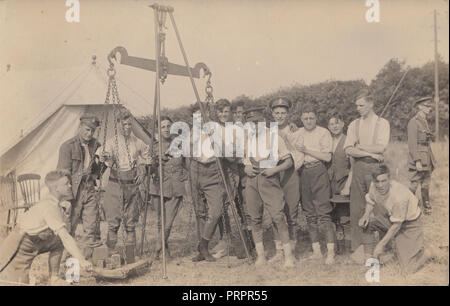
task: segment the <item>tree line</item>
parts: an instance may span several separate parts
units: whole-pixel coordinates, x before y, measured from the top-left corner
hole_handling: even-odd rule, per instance
[[[391,124],[391,139],[405,141],[408,121],[414,114],[414,107],[413,102],[420,97],[434,95],[434,62],[430,62],[418,67],[408,67],[405,62],[394,58],[388,61],[369,84],[362,80],[353,80],[347,81],[331,80],[309,85],[295,84],[258,97],[250,97],[242,94],[232,100],[232,105],[241,101],[245,103],[246,108],[261,106],[266,107],[265,115],[268,120],[272,120],[267,104],[273,98],[281,95],[290,99],[293,103],[293,109],[289,112],[290,120],[301,127],[300,113],[303,106],[310,103],[315,104],[318,112],[318,124],[327,127],[328,112],[337,111],[343,115],[346,125],[359,116],[354,105],[356,96],[363,90],[368,90],[375,102],[375,111],[378,115],[382,112],[403,75],[408,70],[406,75],[390,104],[386,109],[383,115]],[[440,60],[438,73],[439,79],[439,95],[440,99],[439,110],[440,138],[448,136],[449,120],[449,64]],[[192,119],[190,110],[193,104],[172,109],[162,108],[162,114],[170,116],[174,121],[182,121],[191,123]],[[152,126],[152,117],[148,115],[137,119],[150,131]],[[434,131],[435,114],[434,109],[430,119],[430,128]]]

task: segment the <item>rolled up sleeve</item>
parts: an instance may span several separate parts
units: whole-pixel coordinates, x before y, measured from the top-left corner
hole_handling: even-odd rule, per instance
[[[378,127],[376,143],[378,145],[380,145],[384,147],[384,149],[385,151],[389,143],[390,137],[390,125],[388,121],[386,119],[380,118],[380,126]]]
[[[349,147],[352,147],[356,144],[357,140],[356,132],[355,127],[356,121],[354,121],[350,123],[350,124],[347,131],[347,135],[344,144],[344,150]]]

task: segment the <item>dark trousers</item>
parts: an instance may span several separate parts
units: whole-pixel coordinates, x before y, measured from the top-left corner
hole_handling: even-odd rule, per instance
[[[72,208],[70,224],[70,234],[75,238],[75,232],[78,224],[82,223],[82,232],[81,237],[78,242],[82,248],[89,247],[96,247],[101,245],[100,227],[99,204],[97,193],[95,192],[94,187],[88,183],[82,182],[79,187],[79,191],[76,197],[72,202]]]
[[[299,209],[300,193],[299,187],[300,179],[297,171],[293,167],[281,173],[281,182],[285,184],[282,185],[285,200],[286,204],[284,208],[287,220],[290,239],[292,240],[296,240],[296,235],[298,228],[297,222]]]
[[[125,245],[136,245],[136,235],[135,228],[139,220],[140,193],[137,185],[133,184],[120,184],[114,181],[110,180],[105,188],[104,203],[103,205],[107,222],[108,222],[108,228],[107,247],[114,248],[117,242],[117,233],[120,227],[122,221],[126,232]]]
[[[403,222],[400,229],[394,238],[394,250],[396,254],[403,272],[406,273],[411,273],[417,271],[425,262],[424,247],[423,232],[422,217],[420,216],[415,220]],[[392,225],[391,221],[389,219],[389,215],[387,210],[379,205],[375,205],[368,226],[363,232],[363,241],[366,250],[369,248],[373,248],[376,242],[373,233],[375,231],[379,232],[380,239],[383,237]]]
[[[280,185],[280,179],[278,174],[268,178],[261,175],[258,175],[252,178],[248,177],[246,183],[245,195],[248,212],[250,216],[253,238],[255,243],[261,242],[263,237],[263,220],[264,212],[267,212],[271,219],[271,221],[278,232],[279,237],[282,242],[285,243],[289,242],[289,235],[284,209],[285,204],[283,191]]]
[[[165,240],[165,244],[167,244],[172,227],[173,223],[181,205],[182,200],[182,196],[178,197],[166,198],[164,200],[164,212],[165,224],[164,228]],[[156,205],[158,216],[157,224],[158,230],[158,238],[156,244],[156,250],[162,249],[161,239],[159,238],[161,234],[161,210],[160,197],[152,194],[152,199],[153,205]]]
[[[29,273],[32,262],[39,255],[50,251],[49,258],[49,268],[53,273],[58,273],[61,259],[64,248],[60,238],[53,233],[50,229],[47,229],[38,234],[33,236],[26,234],[23,237],[18,247],[18,250],[9,263],[0,274],[0,285],[2,279],[10,282],[29,283]]]
[[[224,211],[224,204],[226,201],[226,195],[217,165],[215,161],[207,164],[201,163],[195,160],[192,160],[190,170],[191,181],[193,194],[192,195],[193,201],[201,238],[209,240],[212,238],[218,223]],[[202,200],[202,194],[206,202]]]
[[[319,241],[319,232],[323,233],[327,243],[334,243],[334,228],[332,222],[331,213],[333,208],[329,201],[331,192],[329,179],[327,170],[324,164],[321,163],[316,166],[309,168],[303,167],[301,171],[300,178],[301,197],[302,207],[305,214],[309,233],[312,242],[314,243]]]
[[[358,224],[365,211],[366,202],[365,200],[365,196],[368,192],[372,179],[372,173],[378,169],[379,165],[377,162],[369,163],[359,159],[356,159],[353,167],[353,176],[351,184],[350,201],[350,217],[351,235],[352,239],[351,244],[352,251],[355,251],[362,243],[363,229]]]

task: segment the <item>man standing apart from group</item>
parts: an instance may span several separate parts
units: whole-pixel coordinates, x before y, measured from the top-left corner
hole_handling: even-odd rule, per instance
[[[390,136],[390,127],[388,121],[376,115],[373,110],[374,102],[372,98],[367,92],[364,92],[357,97],[355,104],[361,117],[351,122],[348,128],[347,135],[344,145],[345,151],[349,156],[354,158],[353,173],[350,194],[350,221],[352,241],[351,248],[355,252],[362,243],[362,230],[358,223],[364,212],[366,203],[365,196],[369,189],[370,184],[372,180],[372,174],[378,169],[380,161],[384,159],[383,155],[388,145]]]
[[[408,147],[409,149],[408,162],[410,178],[410,187],[412,192],[415,193],[420,185],[421,191],[421,202],[423,206],[425,214],[431,214],[432,208],[429,198],[429,188],[432,172],[435,167],[436,162],[431,147],[432,134],[428,126],[427,117],[431,112],[432,106],[431,101],[432,97],[426,97],[420,99],[415,102],[415,106],[417,109],[417,114],[409,121],[407,129],[408,131]]]

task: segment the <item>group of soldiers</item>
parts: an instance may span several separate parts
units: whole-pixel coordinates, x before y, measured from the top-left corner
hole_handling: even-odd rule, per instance
[[[199,157],[171,156],[170,145],[177,135],[171,134],[172,119],[166,116],[160,118],[161,139],[154,139],[152,148],[132,133],[133,117],[129,112],[121,112],[119,119],[120,132],[103,144],[93,137],[101,121],[90,113],[81,116],[78,134],[61,145],[56,170],[49,173],[45,180],[51,195],[28,210],[21,226],[6,238],[0,251],[0,279],[26,283],[32,260],[41,253],[50,252],[49,263],[51,280],[57,279],[62,253],[64,247],[88,269],[92,267],[91,259],[95,248],[101,246],[100,223],[102,210],[108,225],[106,244],[109,256],[117,253],[118,230],[122,224],[124,230],[125,258],[126,263],[135,263],[136,229],[143,206],[151,202],[158,212],[158,233],[164,232],[164,248],[168,253],[170,232],[184,197],[191,198],[196,218],[198,241],[198,253],[192,261],[214,261],[226,254],[228,236],[232,230],[228,209],[237,209],[245,243],[255,258],[255,266],[264,266],[266,259],[264,254],[263,231],[272,227],[277,252],[273,259],[284,258],[283,267],[293,267],[296,261],[293,252],[297,240],[299,208],[305,216],[313,251],[310,260],[319,260],[323,258],[320,241],[324,240],[327,250],[324,264],[335,263],[336,234],[332,216],[335,205],[331,200],[334,196],[349,197],[350,207],[351,246],[354,252],[360,247],[364,248],[365,258],[379,257],[394,240],[400,265],[406,271],[415,271],[423,265],[425,259],[421,221],[421,212],[430,214],[429,183],[435,161],[430,148],[431,134],[427,124],[427,116],[431,110],[431,98],[421,98],[415,104],[418,113],[408,123],[408,163],[411,180],[409,188],[392,179],[384,157],[390,136],[389,122],[373,113],[374,101],[366,91],[354,100],[360,117],[350,123],[345,136],[343,115],[337,112],[329,112],[327,128],[317,125],[317,112],[314,105],[303,105],[300,118],[304,126],[299,128],[289,120],[292,102],[284,97],[276,97],[264,108],[248,108],[243,102],[232,105],[227,99],[217,100],[211,117],[224,128],[226,122],[233,122],[235,128],[245,130],[245,139],[257,143],[258,137],[269,137],[266,143],[270,147],[270,131],[260,135],[260,130],[244,129],[246,122],[265,122],[268,108],[273,121],[278,122],[278,160],[271,164],[268,156],[255,146],[246,148],[244,157],[223,157],[207,156],[202,152]],[[202,131],[200,141],[203,147],[214,147],[214,141],[209,133]],[[162,179],[164,201],[164,230],[161,225],[160,184]],[[217,229],[220,236],[219,242],[212,251],[209,244]],[[154,260],[159,259],[163,242],[157,238]],[[73,237],[79,223],[83,227],[76,245]],[[192,110],[193,114],[199,113],[201,108],[197,104]],[[380,232],[379,241],[375,239],[374,231]],[[161,165],[163,176],[158,175]]]

